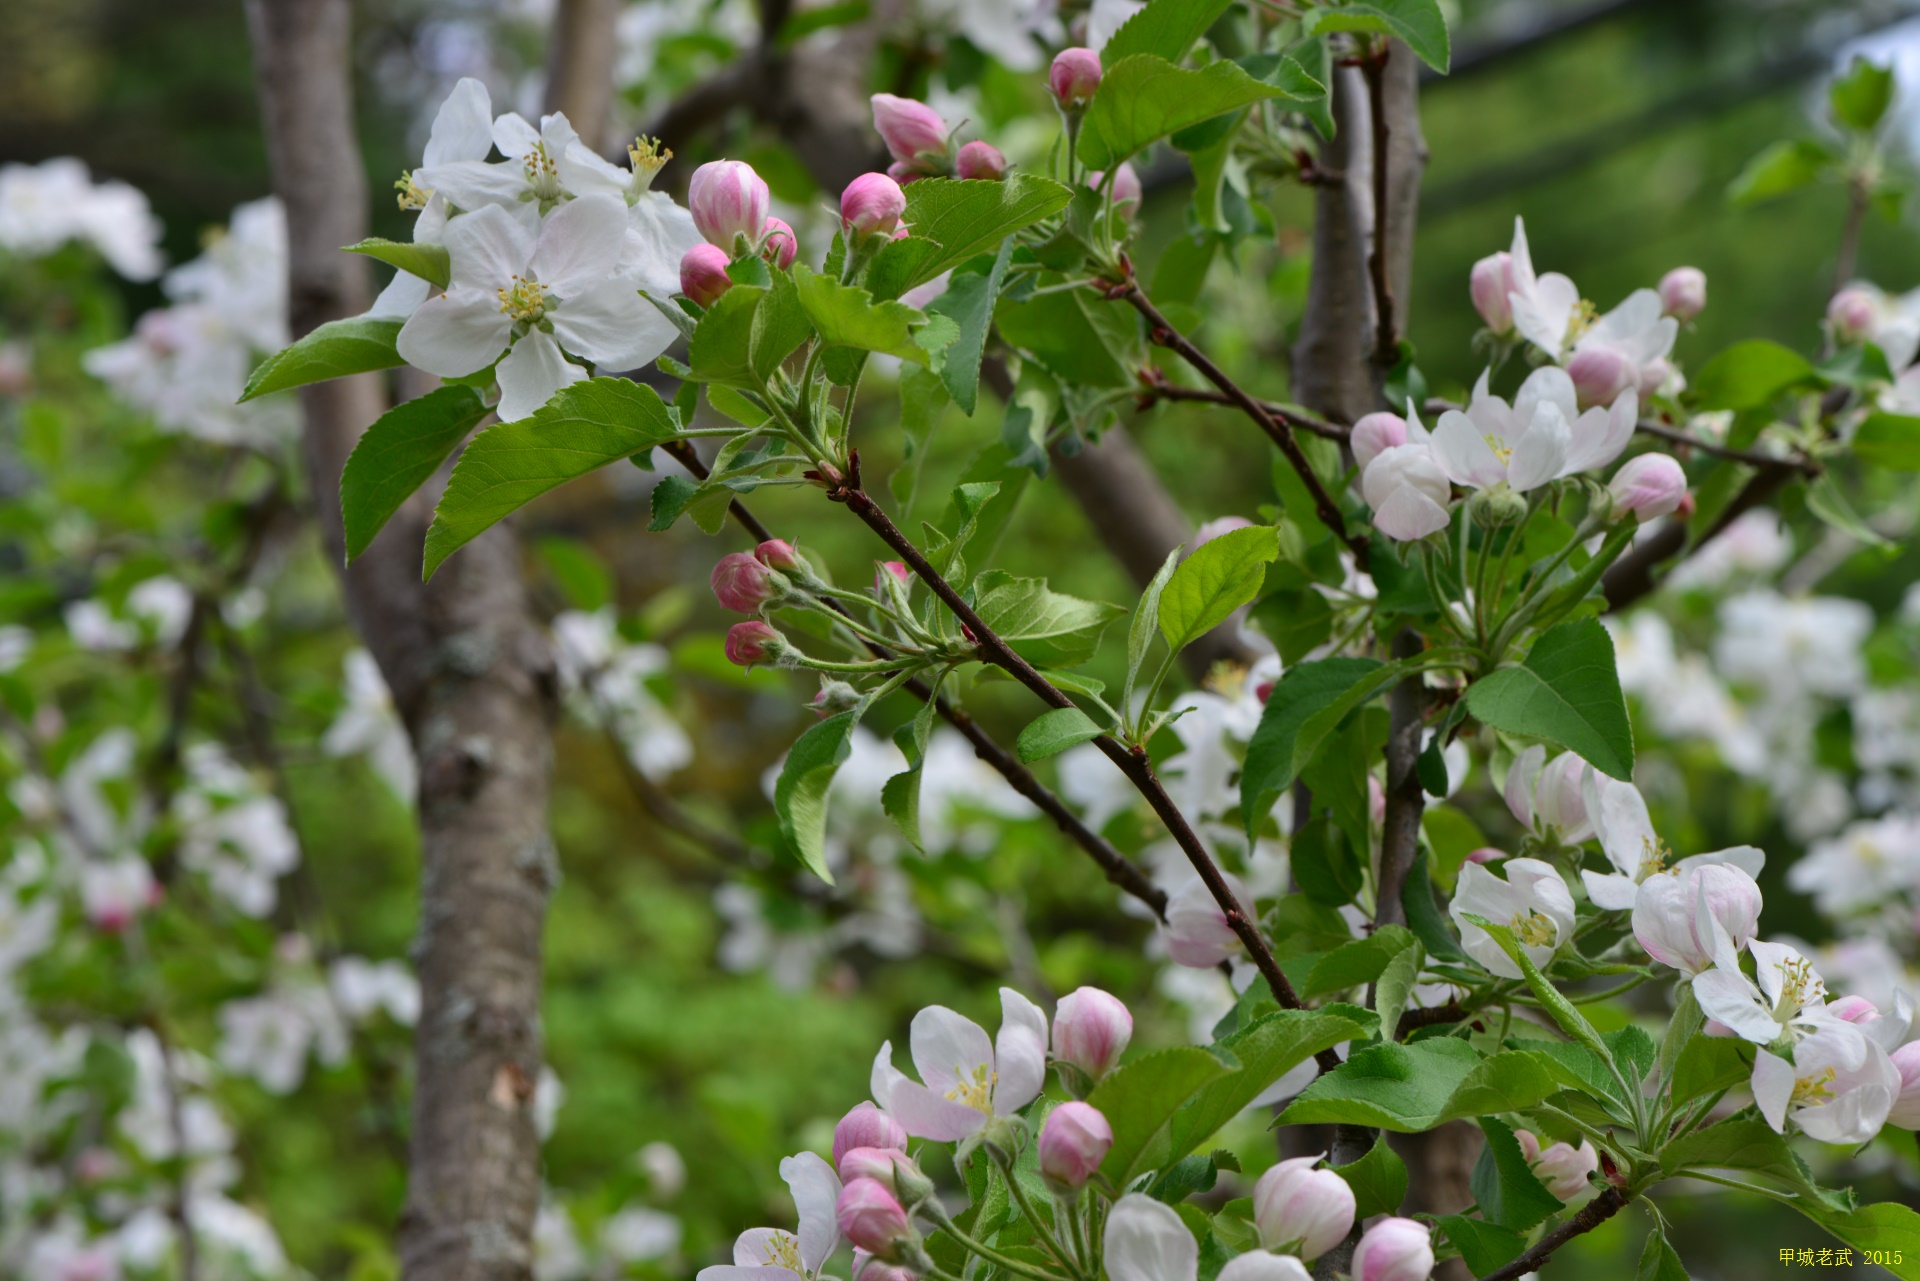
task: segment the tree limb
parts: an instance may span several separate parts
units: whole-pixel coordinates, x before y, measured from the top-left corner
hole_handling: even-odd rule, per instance
[[[616,25],[621,7],[619,0],[558,0],[550,35],[545,110],[565,113],[585,144],[598,153],[609,145],[614,64],[617,48]]]
[[[1629,1195],[1614,1187],[1608,1187],[1568,1220],[1544,1236],[1540,1241],[1509,1263],[1487,1274],[1481,1281],[1512,1281],[1540,1269],[1562,1245],[1574,1237],[1592,1230],[1613,1216],[1628,1203]]]

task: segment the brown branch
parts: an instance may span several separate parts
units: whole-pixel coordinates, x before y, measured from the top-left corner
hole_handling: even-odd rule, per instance
[[[1423,677],[1417,673],[1398,682],[1389,696],[1389,729],[1386,747],[1385,813],[1376,895],[1375,926],[1406,923],[1401,891],[1419,848],[1425,791],[1418,776],[1417,761],[1421,751],[1427,701]],[[1396,660],[1417,656],[1422,646],[1421,638],[1410,629],[1405,629],[1395,638],[1391,652]]]
[[[1414,1008],[1405,1011],[1396,1025],[1394,1039],[1404,1041],[1412,1032],[1428,1026],[1462,1021],[1470,1016],[1471,1011],[1456,1002],[1449,1002],[1439,1006]]]
[[[1365,247],[1369,233],[1371,144],[1366,87],[1357,68],[1335,64],[1328,88],[1336,134],[1323,142],[1313,168],[1326,177],[1314,186],[1313,244],[1307,296],[1298,336],[1291,353],[1293,396],[1318,413],[1349,422],[1378,407],[1379,397],[1368,339],[1373,329]]]
[[[1142,374],[1148,386],[1138,397],[1141,407],[1147,407],[1156,401],[1208,403],[1236,408],[1238,403],[1225,393],[1215,389],[1183,387],[1166,381],[1157,369]],[[1266,413],[1297,431],[1303,431],[1339,443],[1345,443],[1350,436],[1351,428],[1276,402],[1262,400],[1258,402]]]
[[[1609,612],[1618,612],[1651,593],[1657,585],[1654,575],[1661,566],[1672,559],[1676,564],[1697,552],[1727,529],[1739,516],[1767,502],[1798,474],[1792,466],[1776,465],[1756,472],[1705,533],[1688,544],[1686,524],[1674,520],[1633,546],[1630,551],[1605,572],[1601,584]]]
[[[1787,456],[1778,456],[1707,441],[1661,423],[1642,419],[1636,425],[1637,432],[1710,455],[1762,469],[1787,467],[1811,478],[1823,474],[1826,469],[1819,461],[1800,453]]]
[[[1373,147],[1372,153],[1373,227],[1368,256],[1368,272],[1373,294],[1376,337],[1373,360],[1380,371],[1390,369],[1398,360],[1399,335],[1396,327],[1394,290],[1389,279],[1387,256],[1388,229],[1390,224],[1389,185],[1391,127],[1385,101],[1385,72],[1393,49],[1390,41],[1382,41],[1378,52],[1364,61],[1362,68],[1367,87]]]
[[[1559,1248],[1574,1237],[1593,1230],[1619,1212],[1630,1201],[1630,1195],[1614,1187],[1608,1187],[1574,1215],[1512,1261],[1487,1274],[1481,1281],[1510,1281],[1541,1269]]]
[[[1855,177],[1848,182],[1848,208],[1837,255],[1831,293],[1836,294],[1854,278],[1859,245],[1870,198],[1870,192],[1863,178]]]
[[[1366,540],[1348,531],[1342,514],[1298,444],[1291,427],[1268,412],[1263,404],[1242,389],[1189,340],[1179,333],[1139,287],[1137,281],[1131,280],[1117,289],[1116,296],[1130,303],[1148,322],[1153,343],[1173,349],[1258,425],[1281,451],[1309,491],[1321,521],[1349,547],[1360,569],[1367,569],[1369,548]]]

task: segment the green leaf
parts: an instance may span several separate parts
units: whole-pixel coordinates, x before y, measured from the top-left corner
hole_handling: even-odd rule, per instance
[[[1300,664],[1287,670],[1271,692],[1255,734],[1249,742],[1240,785],[1244,820],[1250,832],[1311,760],[1320,742],[1346,713],[1385,684],[1380,675],[1390,667],[1373,659],[1338,657]],[[1332,724],[1323,720],[1331,712]]]
[[[1103,64],[1108,69],[1131,54],[1150,54],[1178,64],[1197,40],[1225,11],[1232,0],[1154,0],[1123,23],[1100,52]]]
[[[1311,998],[1373,982],[1383,973],[1389,963],[1402,951],[1419,946],[1418,942],[1408,930],[1401,926],[1389,924],[1380,927],[1371,935],[1343,945],[1325,956],[1317,963],[1300,991],[1302,997]]]
[[[782,272],[773,277],[771,288],[753,315],[750,330],[749,359],[753,372],[761,382],[768,380],[784,361],[811,335],[812,329],[807,316],[799,301],[792,276]]]
[[[1398,1024],[1412,997],[1426,954],[1425,948],[1416,938],[1411,945],[1394,953],[1376,981],[1374,1006],[1379,1017],[1382,1037],[1386,1040],[1396,1039]]]
[[[865,281],[876,299],[892,299],[983,253],[997,253],[1007,237],[1062,210],[1072,200],[1072,189],[1036,173],[1014,173],[1002,181],[922,178],[905,186],[907,205],[902,219],[912,234],[883,247],[870,267]]]
[[[1302,104],[1300,108],[1307,120],[1320,134],[1323,139],[1332,140],[1338,130],[1331,109],[1331,95],[1324,90],[1332,81],[1332,63],[1328,37],[1320,36],[1303,42],[1295,47],[1292,54],[1305,74],[1323,87],[1320,96]]]
[[[1551,1193],[1531,1169],[1512,1129],[1497,1119],[1485,1116],[1479,1122],[1487,1140],[1471,1176],[1471,1188],[1482,1214],[1499,1225],[1524,1232],[1562,1208],[1562,1202]]]
[[[1176,547],[1168,553],[1165,561],[1144,590],[1130,622],[1128,642],[1128,664],[1121,702],[1122,709],[1132,709],[1133,692],[1140,669],[1151,647],[1156,631],[1161,597],[1178,564],[1182,548]]]
[[[1251,616],[1278,651],[1284,664],[1290,667],[1298,663],[1314,650],[1331,638],[1334,621],[1332,609],[1323,595],[1309,586],[1275,592],[1263,597],[1252,607]]]
[[[1114,1131],[1114,1143],[1100,1169],[1116,1186],[1125,1186],[1140,1170],[1139,1158],[1165,1131],[1177,1111],[1207,1085],[1239,1069],[1239,1064],[1226,1054],[1202,1047],[1179,1047],[1145,1055],[1119,1067],[1094,1086],[1086,1101],[1104,1115]]]
[[[1827,524],[1867,546],[1885,547],[1890,545],[1889,541],[1860,518],[1835,482],[1830,474],[1823,474],[1809,483],[1807,490],[1807,509]]]
[[[1462,1215],[1448,1215],[1435,1220],[1459,1251],[1468,1268],[1477,1276],[1489,1274],[1519,1256],[1526,1244],[1524,1235],[1506,1228]]]
[[[366,429],[343,468],[340,491],[348,563],[363,553],[394,513],[439,467],[489,410],[477,392],[468,386],[449,385],[395,406]]]
[[[1431,955],[1447,959],[1464,960],[1466,955],[1455,938],[1435,899],[1430,875],[1427,850],[1422,849],[1416,855],[1402,891],[1402,901],[1409,927]]]
[[[1130,367],[1110,347],[1109,335],[1096,328],[1081,291],[1043,294],[1020,302],[1003,295],[995,317],[1002,339],[1015,350],[1031,354],[1039,364],[1068,382],[1098,387],[1119,388],[1131,383]]]
[[[1892,67],[1876,65],[1861,55],[1855,55],[1846,73],[1834,79],[1828,89],[1829,104],[1836,122],[1859,133],[1869,133],[1878,125],[1892,101],[1896,86]]]
[[[809,728],[790,749],[775,787],[774,804],[782,832],[805,867],[830,885],[834,879],[825,859],[824,846],[828,791],[837,770],[850,754],[851,735],[864,706],[834,715]]]
[[[1436,0],[1372,0],[1344,4],[1337,8],[1313,8],[1308,11],[1301,34],[1311,36],[1338,31],[1381,32],[1398,37],[1419,57],[1437,72],[1447,73],[1450,62],[1450,40],[1444,16]]]
[[[1377,1136],[1373,1146],[1364,1157],[1345,1165],[1332,1167],[1334,1172],[1347,1181],[1355,1195],[1357,1221],[1380,1214],[1396,1215],[1407,1194],[1408,1172],[1404,1162],[1392,1149],[1385,1136]]]
[[[1692,380],[1692,391],[1701,410],[1739,410],[1766,406],[1789,389],[1813,379],[1817,374],[1812,364],[1796,352],[1771,340],[1757,339],[1737,343],[1713,356]]]
[[[1283,88],[1257,80],[1233,62],[1217,61],[1200,70],[1187,70],[1153,54],[1134,54],[1111,64],[1087,109],[1078,146],[1079,159],[1092,169],[1107,171],[1155,141],[1190,126],[1262,100],[1294,97]]]
[[[713,303],[699,319],[688,347],[688,358],[693,380],[723,386],[758,390],[761,385],[752,356],[755,315],[768,291],[749,285],[735,285]]]
[[[1509,1050],[1484,1058],[1470,1045],[1448,1036],[1407,1043],[1384,1043],[1357,1050],[1338,1070],[1318,1076],[1282,1115],[1279,1124],[1355,1123],[1400,1132],[1421,1132],[1454,1117],[1524,1109],[1560,1090],[1560,1085],[1542,1061],[1530,1053]]]
[[[261,363],[251,375],[240,398],[241,403],[269,393],[359,373],[405,365],[394,346],[403,321],[360,316],[325,323]]]
[[[876,301],[868,291],[845,286],[796,262],[792,272],[802,307],[825,345],[886,354],[921,365],[930,365],[930,351],[915,341],[915,332],[928,324],[926,314],[897,301]],[[943,320],[951,341],[959,333],[950,320]]]
[[[1097,737],[1104,731],[1083,711],[1076,707],[1052,709],[1028,724],[1018,737],[1016,748],[1021,760],[1027,762],[1041,760]]]
[[[919,817],[921,786],[924,771],[926,746],[938,705],[939,685],[936,681],[932,696],[925,700],[912,720],[895,731],[894,740],[910,763],[909,769],[890,777],[882,787],[882,811],[893,821],[916,851],[924,853]]]
[[[1586,1018],[1539,969],[1518,942],[1511,926],[1494,922],[1478,915],[1465,913],[1463,919],[1487,932],[1522,972],[1529,986],[1543,1006],[1567,1034],[1592,1050],[1610,1065],[1615,1063],[1611,1048]]]
[[[429,578],[447,556],[526,503],[571,479],[675,438],[678,428],[672,415],[653,388],[621,378],[603,377],[572,384],[527,418],[495,425],[475,437],[457,463],[427,534],[423,574]]]
[[[1675,1058],[1670,1096],[1675,1104],[1686,1102],[1716,1091],[1743,1085],[1750,1079],[1753,1059],[1752,1048],[1744,1041],[1729,1037],[1709,1037],[1695,1035],[1684,1044]]]
[[[1790,140],[1771,144],[1753,157],[1729,186],[1728,196],[1735,205],[1752,204],[1810,186],[1836,166],[1837,157],[1824,146],[1811,140]]]
[[[1253,600],[1260,590],[1265,567],[1279,555],[1279,532],[1273,526],[1254,526],[1230,531],[1198,547],[1179,565],[1161,594],[1157,609],[1160,631],[1175,654],[1224,621],[1241,606]]]
[[[1100,633],[1123,610],[1108,604],[1083,600],[1051,591],[1044,580],[982,575],[979,583],[986,584],[974,608],[984,623],[1029,661],[1044,666],[1073,666],[1090,658],[1097,647]]]
[[[374,258],[421,279],[442,290],[448,286],[450,270],[449,252],[444,245],[430,242],[398,242],[381,238],[368,238],[346,248],[346,252],[361,254]]]
[[[535,549],[541,560],[560,586],[563,596],[572,607],[586,611],[596,611],[615,602],[615,585],[611,570],[590,548],[576,539],[557,536],[546,536],[537,541]]]
[[[944,293],[927,304],[928,313],[948,316],[959,329],[959,337],[947,348],[939,373],[955,404],[969,417],[975,412],[982,360],[995,306],[1014,243],[1008,237],[985,272],[955,270]]]
[[[1892,1275],[1905,1281],[1920,1279],[1920,1214],[1907,1205],[1889,1202],[1872,1204],[1851,1210],[1838,1208],[1822,1201],[1810,1201],[1803,1198],[1793,1202],[1807,1217],[1820,1224],[1838,1239],[1864,1256],[1871,1254]]]
[[[1326,906],[1339,907],[1352,901],[1364,883],[1364,874],[1354,846],[1345,830],[1328,813],[1317,813],[1294,834],[1289,846],[1289,866],[1294,879],[1309,898]],[[1316,805],[1324,798],[1316,791]]]
[[[1661,1229],[1657,1225],[1648,1235],[1636,1271],[1635,1281],[1689,1281],[1688,1275],[1680,1259],[1666,1239]]]
[[[1521,666],[1501,668],[1470,685],[1466,698],[1469,711],[1484,724],[1505,733],[1540,738],[1573,751],[1607,775],[1624,780],[1631,779],[1634,757],[1632,730],[1618,676],[1611,636],[1596,619],[1586,618],[1560,624],[1540,636]]]
[[[1334,1011],[1283,1010],[1263,1015],[1213,1047],[1239,1062],[1240,1070],[1203,1086],[1173,1117],[1168,1128],[1168,1142],[1163,1159],[1177,1158],[1200,1147],[1289,1071],[1320,1052],[1365,1034],[1362,1026]],[[1154,1148],[1143,1149],[1142,1157],[1155,1157]],[[1144,1169],[1145,1160],[1135,1164]]]

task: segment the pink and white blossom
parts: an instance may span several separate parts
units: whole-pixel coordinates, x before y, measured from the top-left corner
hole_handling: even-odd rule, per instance
[[[1608,910],[1626,910],[1634,908],[1640,885],[1656,874],[1670,872],[1684,874],[1696,868],[1723,863],[1737,868],[1750,878],[1758,875],[1765,863],[1764,851],[1749,845],[1675,859],[1670,846],[1655,833],[1644,797],[1632,783],[1607,777],[1589,769],[1582,781],[1583,807],[1606,856],[1616,870],[1608,875],[1584,870],[1581,877],[1595,906]]]
[[[1045,1013],[1025,996],[1009,988],[1001,988],[1003,1018],[998,1037],[991,1041],[979,1025],[946,1007],[928,1006],[917,1013],[910,1027],[910,1054],[922,1080],[915,1082],[893,1067],[891,1042],[884,1043],[874,1062],[870,1081],[874,1101],[912,1136],[940,1141],[958,1141],[978,1132],[992,1118],[1016,1113],[1037,1097],[1044,1083],[1048,1029]]]
[[[1874,1137],[1886,1122],[1903,1086],[1903,1076],[1882,1047],[1851,1024],[1834,1020],[1819,1025],[1793,1046],[1791,1062],[1763,1048],[1756,1055],[1750,1083],[1755,1102],[1772,1129],[1784,1134],[1789,1120],[1817,1141],[1839,1144],[1862,1144]]]
[[[1523,977],[1521,969],[1488,931],[1466,919],[1470,914],[1510,928],[1521,950],[1535,966],[1544,969],[1561,947],[1573,938],[1576,908],[1570,892],[1557,871],[1547,862],[1530,858],[1512,858],[1499,865],[1505,879],[1481,864],[1464,863],[1449,910],[1460,933],[1463,949],[1490,972],[1501,977],[1516,979]]]

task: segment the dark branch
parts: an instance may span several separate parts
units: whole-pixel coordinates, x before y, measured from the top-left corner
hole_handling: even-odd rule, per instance
[[[1569,1240],[1594,1229],[1614,1215],[1628,1203],[1630,1196],[1617,1188],[1608,1187],[1573,1216],[1511,1262],[1487,1274],[1481,1281],[1511,1281],[1538,1270],[1546,1264],[1555,1252]]]

